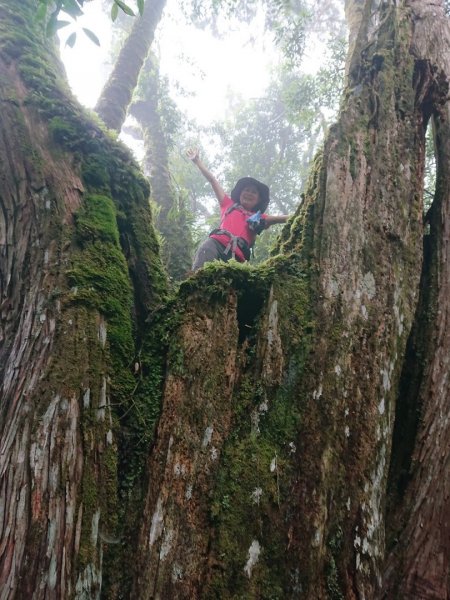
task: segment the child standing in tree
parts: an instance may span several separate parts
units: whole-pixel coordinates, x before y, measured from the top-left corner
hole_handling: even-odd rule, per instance
[[[240,178],[231,192],[230,196],[226,195],[224,191],[216,179],[199,158],[199,149],[188,149],[187,154],[188,158],[193,162],[211,185],[220,205],[221,213],[220,227],[212,231],[207,240],[202,243],[198,249],[192,267],[194,271],[200,268],[207,262],[215,260],[229,261],[232,257],[240,262],[244,262],[250,258],[250,250],[258,234],[272,225],[278,223],[285,223],[289,216],[284,215],[271,216],[264,213],[269,203],[269,189],[266,185],[251,177]]]

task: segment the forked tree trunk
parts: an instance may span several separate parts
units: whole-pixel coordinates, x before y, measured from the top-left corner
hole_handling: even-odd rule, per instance
[[[106,597],[155,598],[421,598],[442,600],[448,597],[448,381],[449,339],[448,290],[449,178],[448,125],[449,31],[440,2],[382,3],[371,27],[363,21],[349,69],[349,83],[340,117],[315,163],[305,204],[283,233],[279,257],[256,269],[227,265],[210,266],[182,284],[178,299],[155,319],[149,336],[146,316],[164,298],[165,284],[148,210],[148,188],[126,152],[90,122],[66,93],[56,61],[33,22],[34,3],[0,0],[0,91],[1,95],[0,180],[1,405],[0,500],[0,598],[98,598],[102,586]],[[423,258],[422,190],[425,126],[432,115],[437,128],[438,181]],[[147,455],[152,425],[157,416],[167,331],[172,330],[161,417],[148,461],[148,490],[142,507],[131,489],[141,478],[141,457]],[[401,427],[404,414],[409,426],[404,437]],[[386,520],[387,492],[393,495]],[[363,15],[374,12],[367,3]]]
[[[349,83],[340,117],[316,163],[304,206],[283,236],[283,258],[275,258],[271,264],[253,272],[227,267],[202,272],[181,287],[182,324],[177,332],[167,374],[162,414],[148,468],[150,481],[138,551],[133,598],[376,598],[386,589],[386,598],[447,598],[449,550],[448,523],[448,410],[448,306],[446,265],[448,249],[448,49],[448,23],[440,4],[423,1],[414,3],[381,3],[376,12],[370,2],[363,3],[361,24],[349,66]],[[401,374],[407,360],[407,343],[415,318],[423,320],[421,286],[432,285],[427,338],[416,352],[422,362],[421,349],[428,353],[411,410],[421,410],[422,423],[406,450],[413,465],[411,484],[399,502],[406,521],[393,556],[386,550],[386,493],[396,412],[405,400]],[[423,236],[422,205],[425,129],[431,114],[437,119],[439,172],[431,229],[433,277],[421,276]],[[393,451],[405,454],[405,444],[400,439]]]

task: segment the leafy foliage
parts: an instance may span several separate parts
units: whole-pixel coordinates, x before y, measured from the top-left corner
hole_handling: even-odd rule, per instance
[[[318,3],[312,0],[249,0],[194,0],[184,5],[184,10],[187,16],[198,26],[204,28],[208,27],[218,36],[226,35],[227,30],[234,21],[237,28],[240,22],[250,22],[263,10],[265,17],[265,27],[267,32],[272,35],[275,42],[292,65],[299,65],[302,59],[306,41],[308,34],[312,32],[321,33],[323,39],[331,39],[342,35],[343,26],[342,3],[338,0],[328,0]]]
[[[266,29],[272,33],[277,44],[288,54],[293,58],[301,55],[303,51],[306,25],[311,15],[306,3],[302,0],[295,0],[289,3],[282,0],[248,0],[195,0],[185,6],[185,12],[197,26],[204,28],[208,27],[219,37],[226,34],[223,27],[224,22],[228,28],[234,20],[237,28],[240,21],[250,23],[263,7],[265,13]]]
[[[48,36],[53,36],[59,30],[72,24],[80,17],[84,14],[84,5],[91,0],[58,0],[55,2],[52,0],[37,0],[37,6],[36,15],[37,19],[46,22],[46,32]],[[115,21],[120,11],[129,16],[135,16],[134,10],[126,3],[121,0],[110,0],[111,10],[111,20]],[[82,30],[87,37],[94,43],[99,46],[100,42],[96,34],[90,29],[83,27]],[[72,32],[64,43],[70,47],[74,47],[77,37],[77,32]],[[144,0],[136,0],[139,14],[142,15],[144,8]],[[59,18],[61,12],[66,14],[72,20],[65,20]]]
[[[84,13],[83,9],[85,4],[93,0],[56,0],[56,3],[52,0],[37,0],[37,15],[40,19],[45,18],[49,9],[51,9],[51,15],[57,17],[60,12],[63,12],[75,19],[83,15]],[[126,14],[134,17],[135,13],[131,7],[122,0],[110,0],[111,10],[115,6]],[[144,0],[137,0],[137,6],[139,14],[143,15],[144,5]]]

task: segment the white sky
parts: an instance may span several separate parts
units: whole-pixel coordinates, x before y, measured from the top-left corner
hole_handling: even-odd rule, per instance
[[[229,32],[224,40],[218,40],[209,33],[185,24],[176,0],[168,0],[163,16],[157,31],[156,41],[160,49],[161,61],[161,73],[167,75],[172,83],[177,80],[188,96],[177,95],[175,99],[182,110],[201,124],[206,124],[223,114],[227,104],[226,98],[230,92],[247,97],[256,97],[262,94],[269,81],[269,69],[273,51],[264,47],[263,32],[263,19],[262,15],[250,26],[240,24],[238,29]],[[108,74],[108,61],[111,39],[110,22],[101,11],[100,2],[85,3],[85,17],[79,18],[76,26],[68,26],[60,31],[62,57],[72,89],[84,105],[90,107],[94,105]],[[100,49],[88,39],[81,30],[82,26],[93,30],[100,39],[101,45]],[[75,28],[78,32],[74,48],[64,47],[64,41]],[[251,38],[258,40],[253,45],[249,43]]]

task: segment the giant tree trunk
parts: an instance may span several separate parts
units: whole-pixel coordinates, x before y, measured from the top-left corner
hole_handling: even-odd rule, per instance
[[[285,256],[256,271],[228,266],[201,271],[181,288],[182,322],[174,337],[156,443],[149,460],[149,483],[132,598],[376,598],[386,585],[388,598],[448,598],[448,508],[448,370],[448,153],[448,24],[440,4],[420,1],[396,6],[384,1],[375,14],[371,2],[365,2],[349,68],[349,83],[340,117],[316,162],[305,205],[284,235],[281,249]],[[408,490],[398,500],[405,521],[393,556],[386,550],[386,494],[395,419],[401,419],[400,405],[412,401],[411,413],[421,409],[421,424],[407,442],[394,442],[394,452],[414,465]],[[432,255],[424,264],[433,273],[421,275],[423,239],[422,206],[425,130],[430,114],[437,120],[439,174],[430,232]],[[406,397],[401,375],[411,359],[407,342],[415,319],[422,319],[426,297],[431,299],[426,334],[415,354],[429,353],[415,386],[420,392]],[[424,286],[432,286],[423,300]]]
[[[132,420],[136,382],[133,373],[136,326],[143,332],[150,307],[160,303],[166,287],[148,207],[148,185],[124,148],[116,144],[86,117],[69,93],[59,63],[35,20],[35,2],[0,0],[0,294],[1,299],[0,370],[1,392],[0,429],[0,598],[96,598],[100,593],[103,575],[103,561],[109,550],[104,541],[116,538],[119,518],[117,472],[119,423]]]
[[[148,188],[127,154],[86,118],[64,89],[59,68],[32,22],[33,2],[0,1],[0,146],[1,400],[0,505],[2,509],[0,552],[0,598],[96,598],[102,586],[107,597],[154,598],[425,598],[448,598],[448,442],[449,278],[448,23],[437,1],[380,5],[375,25],[362,22],[349,65],[349,83],[341,115],[315,164],[305,204],[283,234],[279,256],[256,270],[234,265],[211,265],[182,284],[177,302],[159,313],[149,336],[146,316],[163,298],[165,285],[148,209]],[[438,183],[423,254],[422,189],[425,126],[432,115],[436,124]],[[125,519],[134,481],[142,481],[141,468],[158,410],[167,327],[173,329],[161,415],[147,466],[148,490],[142,507],[134,495],[133,515],[142,508],[142,519]],[[132,532],[141,525],[137,552]],[[133,582],[125,580],[134,561]],[[366,3],[362,15],[374,14]],[[392,495],[386,519],[387,492]]]
[[[450,67],[450,23],[444,12],[443,2],[430,4],[414,1],[406,2],[413,16],[413,42],[411,50],[416,62],[416,75],[424,119],[431,117],[434,122],[437,174],[436,194],[429,215],[429,232],[424,241],[425,260],[420,291],[420,302],[410,346],[411,355],[405,366],[404,395],[399,400],[391,473],[392,487],[389,491],[393,498],[389,512],[390,534],[395,541],[387,558],[383,596],[410,599],[436,600],[450,597],[450,471],[449,467],[450,429],[449,414],[450,402],[450,110],[448,98]]]

